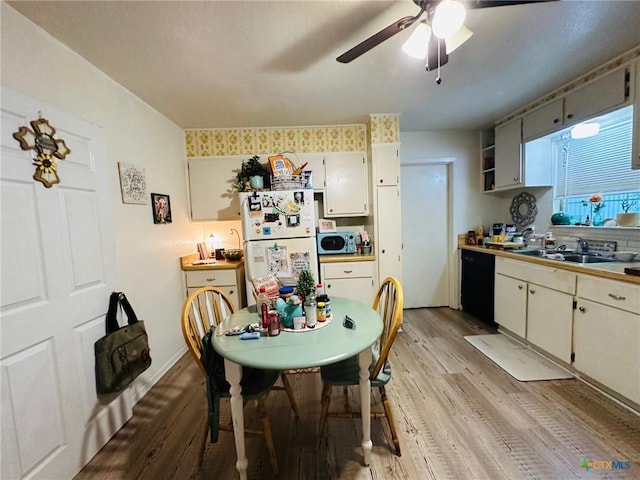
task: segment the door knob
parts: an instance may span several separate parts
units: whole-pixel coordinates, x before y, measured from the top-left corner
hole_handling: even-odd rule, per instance
[[[577,309],[582,313],[585,313],[586,310],[584,306],[583,308],[582,306]]]

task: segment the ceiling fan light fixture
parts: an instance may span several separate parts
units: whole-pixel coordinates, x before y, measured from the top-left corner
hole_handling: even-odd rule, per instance
[[[404,43],[402,46],[402,50],[408,55],[417,59],[423,59],[426,57],[427,47],[431,33],[431,29],[424,19],[417,24],[410,37]]]
[[[579,139],[588,138],[597,135],[599,132],[600,124],[596,122],[588,122],[577,125],[570,130],[572,140],[573,139]]]
[[[451,54],[455,50],[470,38],[473,34],[473,32],[463,25],[458,32],[451,36],[445,39],[446,51],[447,55]]]
[[[440,2],[435,11],[432,23],[433,34],[438,37],[444,39],[452,36],[463,26],[466,13],[464,6],[460,2],[453,0],[444,0]]]

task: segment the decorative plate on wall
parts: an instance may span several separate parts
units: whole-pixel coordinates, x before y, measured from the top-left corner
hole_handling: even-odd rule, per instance
[[[525,226],[533,223],[538,212],[536,204],[536,198],[532,195],[526,192],[523,192],[515,196],[510,207],[510,212],[514,223],[521,226]]]

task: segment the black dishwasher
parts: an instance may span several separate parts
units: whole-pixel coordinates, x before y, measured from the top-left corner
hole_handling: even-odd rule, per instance
[[[461,301],[463,310],[473,315],[482,321],[496,327],[498,326],[494,322],[494,285],[495,259],[494,255],[485,253],[467,250],[462,250],[461,255],[462,262]]]

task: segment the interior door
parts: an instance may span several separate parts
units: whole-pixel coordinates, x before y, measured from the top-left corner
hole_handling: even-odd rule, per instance
[[[446,306],[449,304],[449,272],[447,240],[448,230],[448,185],[447,164],[401,164],[402,240],[403,244],[402,267],[404,298],[404,308],[412,308]]]
[[[72,478],[132,414],[129,395],[123,394],[98,399],[95,388],[93,344],[104,332],[104,318],[114,280],[114,243],[110,231],[109,206],[112,200],[109,196],[105,152],[99,128],[3,87],[1,144],[2,152],[1,189],[2,211],[1,357],[0,361],[2,441],[1,478]],[[39,111],[57,131],[54,137],[64,139],[71,153],[57,164],[60,183],[48,188],[34,180],[33,151],[22,151],[12,134],[39,117]]]

